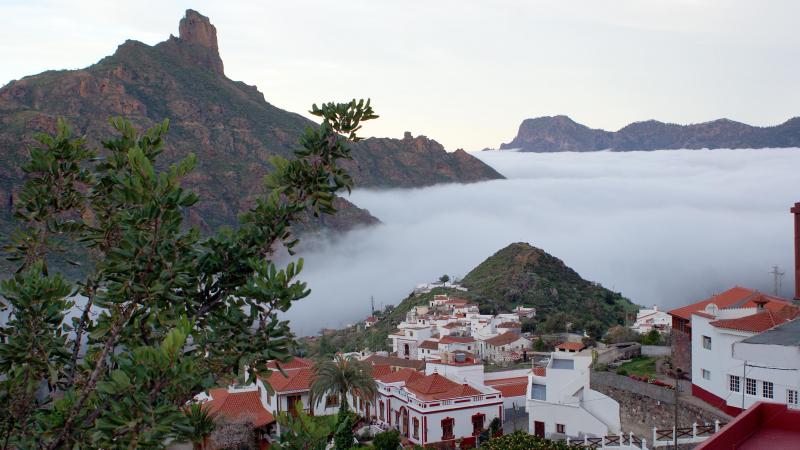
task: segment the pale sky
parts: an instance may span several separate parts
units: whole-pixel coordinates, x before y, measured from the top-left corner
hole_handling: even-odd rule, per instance
[[[435,138],[449,149],[475,150],[510,141],[524,118],[563,113],[588,126],[615,130],[632,121],[652,119],[681,123],[696,123],[723,117],[758,125],[774,125],[800,114],[800,1],[717,1],[685,0],[655,1],[466,1],[295,0],[250,2],[240,1],[82,1],[0,0],[0,84],[48,69],[83,68],[112,53],[126,38],[154,44],[178,32],[178,22],[187,7],[208,15],[218,31],[219,44],[228,77],[256,85],[273,105],[302,114],[314,102],[370,97],[381,118],[364,129],[367,135],[401,137],[405,130]]]

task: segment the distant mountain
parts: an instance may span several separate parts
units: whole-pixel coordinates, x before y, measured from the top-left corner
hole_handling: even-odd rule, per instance
[[[726,119],[722,119],[698,124],[682,125],[665,123],[653,120],[632,123],[615,132],[589,128],[572,120],[568,116],[558,115],[524,120],[520,126],[517,135],[511,142],[502,144],[499,149],[519,149],[530,152],[589,151],[609,150],[624,151],[670,149],[800,147],[800,117],[793,118],[779,125],[770,127],[756,127]]]
[[[65,117],[79,134],[85,134],[92,145],[113,133],[106,120],[111,116],[124,116],[140,127],[148,127],[168,117],[172,122],[161,164],[173,162],[193,151],[198,157],[198,166],[185,184],[199,193],[201,199],[189,221],[206,229],[214,229],[221,225],[234,225],[238,213],[247,207],[260,190],[262,178],[270,169],[267,159],[272,155],[290,156],[305,128],[316,124],[300,115],[280,109],[268,103],[256,87],[227,78],[218,50],[216,30],[207,17],[189,9],[180,23],[179,35],[153,46],[130,40],[119,46],[114,54],[85,69],[50,71],[11,82],[0,90],[0,222],[7,219],[14,197],[25,180],[21,168],[36,131],[54,132],[57,117]],[[423,136],[412,138],[408,132],[403,139],[372,138],[353,146],[354,161],[348,165],[358,187],[418,187],[444,182],[471,182],[503,177],[487,165],[462,151],[448,153],[440,144]],[[343,210],[322,224],[327,227],[342,230],[378,221],[367,212],[342,199],[339,203]]]
[[[540,249],[525,243],[513,243],[492,255],[466,275],[461,282],[474,295],[480,297],[481,308],[489,308],[498,312],[510,311],[517,306],[537,307],[537,317],[541,322],[559,315],[565,320],[572,322],[575,330],[582,330],[595,320],[602,325],[602,331],[611,326],[623,323],[627,313],[635,312],[638,308],[621,295],[583,278],[561,260]]]

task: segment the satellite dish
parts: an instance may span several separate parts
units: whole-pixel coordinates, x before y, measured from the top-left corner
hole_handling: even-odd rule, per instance
[[[717,305],[713,303],[709,303],[705,308],[705,311],[708,313],[716,316],[718,313],[719,309]]]

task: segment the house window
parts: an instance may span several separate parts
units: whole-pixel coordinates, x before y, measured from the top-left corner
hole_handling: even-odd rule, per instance
[[[334,395],[327,395],[326,397],[325,404],[325,408],[327,408],[339,406],[339,399],[338,395],[332,394]]]
[[[702,369],[701,374],[702,372],[702,378],[708,380],[710,380],[710,371],[706,370],[707,369]]]
[[[419,439],[419,419],[415,417],[414,419],[413,417],[413,438],[415,439]]]
[[[702,344],[704,349],[711,349],[711,337],[707,336],[702,336]]]
[[[749,395],[755,396],[756,394],[756,380],[754,379],[747,378],[746,381],[746,394]]]
[[[787,404],[796,407],[800,403],[798,399],[798,391],[796,390],[787,390]]]
[[[409,345],[410,344],[406,344],[408,343],[404,344],[404,355],[407,356],[410,354]]]
[[[730,375],[729,378],[729,390],[732,392],[740,392],[740,377],[738,376]]]
[[[479,436],[482,431],[484,427],[485,418],[485,414],[477,414],[472,416],[473,436]]]
[[[454,418],[446,418],[441,421],[442,435],[442,440],[450,440],[454,439]]]
[[[773,386],[773,382],[764,381],[763,383],[762,381],[762,393],[764,398],[772,399],[774,396]]]
[[[556,424],[556,432],[558,433],[565,434],[565,425],[563,424]]]

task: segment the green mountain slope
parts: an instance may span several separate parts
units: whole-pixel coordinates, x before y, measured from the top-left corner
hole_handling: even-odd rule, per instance
[[[482,306],[501,311],[508,311],[519,305],[537,307],[537,319],[541,322],[557,315],[573,323],[573,330],[582,330],[597,320],[604,330],[610,326],[624,323],[625,315],[638,309],[635,305],[621,295],[584,279],[561,260],[527,243],[514,243],[498,251],[466,275],[462,282],[474,294],[483,297]]]

